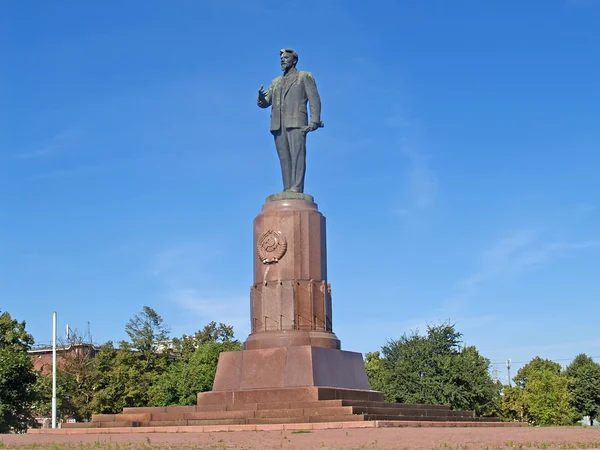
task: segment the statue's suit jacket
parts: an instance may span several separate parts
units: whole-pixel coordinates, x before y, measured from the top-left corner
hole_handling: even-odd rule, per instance
[[[274,132],[281,128],[281,120],[283,117],[283,122],[286,128],[300,128],[308,125],[307,101],[309,103],[310,111],[310,121],[316,123],[320,123],[321,105],[320,97],[318,92],[314,78],[310,72],[302,71],[292,68],[285,77],[290,79],[284,81],[284,76],[280,76],[273,80],[266,93],[264,101],[258,99],[257,103],[259,107],[264,108],[272,106],[270,131]]]

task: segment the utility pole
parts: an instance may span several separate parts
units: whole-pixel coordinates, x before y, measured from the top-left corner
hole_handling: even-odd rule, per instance
[[[494,384],[498,382],[500,377],[499,378],[498,368],[495,364],[492,369],[492,374],[491,376],[494,383]]]
[[[510,374],[511,366],[511,359],[507,359],[506,362],[507,373],[508,373],[507,377],[509,386],[511,386],[511,378]]]
[[[57,384],[57,350],[56,346],[57,340],[57,313],[53,311],[53,323],[52,346],[52,427],[54,430],[57,426],[57,400],[56,396]]]

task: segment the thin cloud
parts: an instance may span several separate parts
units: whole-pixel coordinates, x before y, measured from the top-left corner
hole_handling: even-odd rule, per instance
[[[403,153],[408,157],[411,164],[410,181],[410,194],[412,202],[417,208],[422,209],[428,208],[434,203],[437,190],[437,184],[435,174],[428,166],[426,161],[426,157],[423,153],[410,149],[404,148]]]
[[[586,219],[593,214],[594,214],[597,209],[596,205],[586,202],[580,202],[575,205],[575,211],[576,217],[582,220]]]
[[[176,287],[188,284],[192,281],[201,280],[210,264],[214,259],[222,254],[222,249],[217,244],[208,242],[191,242],[182,244],[173,245],[157,253],[152,259],[149,269],[150,274],[154,277],[159,278],[162,282],[171,287]]]
[[[47,157],[61,153],[71,148],[76,141],[83,133],[81,130],[74,128],[67,128],[54,136],[48,141],[37,149],[19,154],[16,156],[20,159],[27,159]]]
[[[220,322],[233,326],[239,339],[244,339],[249,332],[249,297],[246,290],[242,292],[228,292],[223,295],[215,295],[210,289],[214,284],[211,269],[215,256],[221,254],[222,250],[217,244],[209,242],[197,242],[171,246],[155,255],[150,264],[150,275],[158,280],[164,287],[166,293],[165,298],[169,303],[185,313],[186,317],[198,318],[207,323],[211,321]],[[183,327],[182,322],[173,326],[178,329]]]
[[[415,121],[403,113],[399,113],[388,117],[384,120],[385,125],[389,127],[396,128],[407,128],[415,125]]]
[[[196,316],[206,322],[212,321],[225,323],[233,326],[237,337],[243,339],[249,332],[249,322],[248,307],[249,299],[247,296],[233,297],[212,297],[202,295],[198,290],[190,288],[176,289],[169,293],[169,297],[170,301],[180,308]]]
[[[407,217],[414,213],[426,210],[434,204],[436,199],[438,188],[437,176],[430,163],[430,155],[423,151],[420,146],[413,143],[423,131],[423,127],[416,118],[411,117],[403,108],[396,106],[395,113],[384,119],[384,125],[394,130],[401,138],[399,152],[404,158],[401,164],[408,167],[408,176],[406,181],[402,204],[393,207],[393,213],[399,217]]]
[[[555,358],[564,359],[573,358],[578,354],[582,352],[589,352],[593,356],[600,355],[600,338],[566,341],[557,338],[556,342],[528,345],[525,343],[521,343],[517,346],[507,347],[500,349],[486,349],[485,351],[494,357],[499,359],[497,355],[505,356],[508,355],[514,360],[527,361],[536,356],[545,357],[548,355],[560,355]]]
[[[600,248],[600,239],[594,239],[578,241],[563,241],[543,242],[539,233],[528,229],[521,229],[500,239],[483,252],[480,261],[480,269],[457,283],[458,292],[447,301],[448,304],[468,303],[468,299],[479,286],[496,278],[511,275],[518,275],[532,268],[548,264],[558,259],[568,257],[576,252]]]
[[[456,329],[465,334],[470,335],[487,330],[499,321],[499,316],[491,314],[473,315],[466,314],[449,317],[446,315],[434,313],[427,318],[421,317],[411,318],[407,320],[387,320],[382,317],[375,319],[362,319],[359,324],[350,322],[342,322],[334,323],[334,331],[346,348],[364,353],[379,350],[388,340],[397,340],[405,334],[409,335],[417,330],[421,335],[426,333],[428,325],[438,325],[442,323],[449,322],[456,325]],[[358,324],[363,332],[356,334],[356,328]],[[465,344],[470,344],[471,340],[465,340]]]
[[[595,7],[600,6],[600,1],[598,0],[566,0],[565,5],[568,8],[580,9],[591,8]]]
[[[103,165],[92,165],[90,166],[82,166],[66,169],[61,169],[44,172],[27,177],[28,180],[53,179],[72,178],[74,177],[87,176],[91,174],[96,173],[104,169]]]
[[[407,188],[404,194],[405,199],[403,204],[393,209],[394,214],[400,217],[406,217],[415,212],[424,211],[433,206],[437,197],[438,186],[436,174],[429,164],[429,156],[423,152],[413,147],[404,144],[401,148],[401,153],[408,159],[409,168]]]

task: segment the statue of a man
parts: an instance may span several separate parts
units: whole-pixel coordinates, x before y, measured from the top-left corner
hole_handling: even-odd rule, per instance
[[[258,92],[257,105],[262,108],[272,107],[270,130],[274,137],[276,147],[280,161],[284,188],[284,192],[304,192],[304,186],[306,155],[306,134],[323,126],[320,118],[321,104],[319,95],[314,78],[310,72],[296,70],[299,55],[292,49],[287,48],[280,50],[280,58],[283,75],[274,79],[265,93],[262,85]],[[307,102],[310,108],[310,123],[308,119]]]

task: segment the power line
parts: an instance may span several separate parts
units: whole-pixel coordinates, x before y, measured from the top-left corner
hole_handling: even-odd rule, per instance
[[[549,360],[555,362],[564,361],[571,361],[575,359],[575,357],[571,357],[573,358],[565,358],[551,359]],[[527,361],[511,361],[512,364],[525,364],[531,362],[531,360]],[[489,364],[494,365],[503,365],[503,367],[506,363],[506,361],[500,361],[496,362],[492,362]],[[592,356],[588,358],[595,359],[600,359],[600,356]]]

